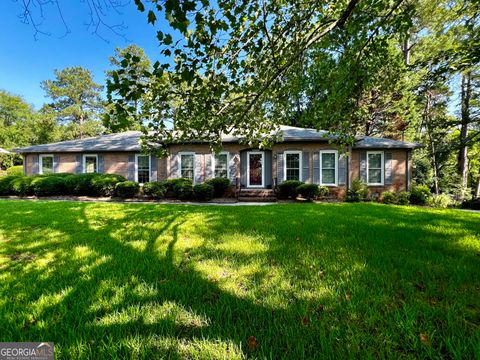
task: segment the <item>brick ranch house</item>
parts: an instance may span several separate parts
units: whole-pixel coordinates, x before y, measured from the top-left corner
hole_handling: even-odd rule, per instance
[[[256,149],[240,144],[237,138],[226,134],[222,139],[223,145],[222,152],[215,154],[211,152],[208,144],[195,142],[169,145],[169,156],[165,158],[142,154],[140,144],[142,133],[133,131],[82,139],[20,148],[14,151],[23,155],[25,175],[52,173],[87,173],[91,172],[120,174],[131,180],[141,183],[181,177],[192,179],[194,183],[201,183],[213,177],[225,177],[229,178],[237,193],[253,195],[271,192],[275,185],[285,180],[294,179],[328,186],[332,194],[342,197],[353,179],[362,179],[368,186],[372,193],[380,193],[384,191],[403,191],[409,189],[412,169],[411,152],[420,144],[373,137],[360,137],[352,147],[347,150],[348,156],[343,155],[335,146],[329,143],[330,139],[327,132],[288,126],[280,126],[283,141],[273,145],[271,149]]]

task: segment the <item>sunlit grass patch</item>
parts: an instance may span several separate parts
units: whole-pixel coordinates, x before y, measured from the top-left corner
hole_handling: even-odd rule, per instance
[[[467,212],[369,204],[295,204],[253,207],[192,206],[0,201],[0,341],[55,341],[57,358],[178,358],[201,359],[274,358],[343,358],[355,353],[359,357],[456,357],[475,358],[480,347],[480,214]]]

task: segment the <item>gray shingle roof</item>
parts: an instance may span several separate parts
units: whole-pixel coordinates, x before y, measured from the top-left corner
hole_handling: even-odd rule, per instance
[[[142,133],[137,131],[129,131],[125,132],[82,139],[40,145],[36,145],[13,150],[19,153],[44,153],[67,152],[117,152],[128,151],[137,152],[141,150],[140,144]],[[314,129],[285,126],[281,125],[280,128],[284,142],[305,141],[310,141],[326,142],[335,138],[335,136],[326,131],[318,131]],[[420,144],[404,142],[382,138],[366,137],[361,137],[353,148],[413,148],[420,147]],[[227,143],[234,142],[238,142],[239,139],[229,134],[222,135],[222,141]]]

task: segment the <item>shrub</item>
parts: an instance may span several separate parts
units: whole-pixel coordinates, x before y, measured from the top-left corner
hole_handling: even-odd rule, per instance
[[[198,184],[193,187],[193,191],[196,199],[201,200],[209,200],[213,198],[215,190],[213,185],[206,183],[202,184]]]
[[[279,192],[281,197],[292,198],[296,198],[297,194],[297,188],[305,183],[301,182],[303,181],[293,180],[286,180],[278,185]]]
[[[35,177],[31,182],[31,186],[33,193],[37,196],[45,196],[64,195],[67,191],[66,189],[65,178],[63,177],[47,176],[49,177]]]
[[[410,195],[409,192],[403,191],[404,192],[399,192],[397,195],[397,204],[400,205],[408,205],[409,203],[409,199]]]
[[[382,200],[384,204],[393,204],[397,203],[397,197],[395,193],[393,192],[387,191],[382,193]]]
[[[11,183],[11,187],[14,194],[20,196],[24,196],[33,195],[32,181],[36,178],[32,177],[26,176],[21,176],[14,179]]]
[[[410,194],[410,202],[411,204],[420,205],[426,205],[428,201],[431,194],[429,187],[425,185],[416,185],[411,187]]]
[[[226,192],[230,186],[230,180],[226,178],[212,178],[214,179],[209,179],[206,183],[214,187],[214,197],[224,197],[226,193]]]
[[[368,188],[366,184],[362,181],[358,179],[356,179],[352,181],[352,183],[350,189],[348,189],[345,200],[348,202],[357,202],[364,201],[368,199]]]
[[[120,182],[116,183],[115,188],[115,195],[122,198],[131,198],[138,194],[140,189],[140,187],[138,183],[131,181],[123,181],[125,182]]]
[[[7,169],[6,171],[7,175],[10,175],[23,176],[23,166],[21,165],[17,165],[19,166],[13,166]]]
[[[91,183],[96,194],[102,196],[112,196],[115,194],[116,184],[121,182],[125,182],[127,179],[120,175],[114,174],[99,174],[91,179]]]
[[[302,197],[308,200],[311,200],[315,198],[319,195],[319,186],[315,184],[303,184],[299,186],[298,186],[296,190]]]
[[[461,208],[465,209],[480,210],[480,198],[476,198],[478,199],[468,200],[467,200],[463,202],[462,201]]]
[[[194,194],[192,181],[188,179],[180,179],[183,181],[177,181],[173,186],[173,192],[175,197],[179,199],[184,200],[192,199]]]
[[[5,177],[0,177],[0,196],[4,196],[13,195],[14,193],[12,187],[12,182],[16,179],[20,177],[18,176],[3,176]]]
[[[70,174],[69,176],[64,177],[65,181],[66,191],[71,194],[79,196],[97,196],[94,187],[93,189],[92,180],[99,175],[97,174],[84,174],[74,175]]]
[[[164,197],[166,193],[166,188],[164,184],[160,182],[148,182],[143,185],[143,192],[147,197],[152,198],[159,199]]]
[[[450,205],[452,204],[452,199],[449,195],[445,194],[442,194],[436,195],[435,194],[429,198],[428,203],[430,206],[438,208],[446,208]]]
[[[319,191],[318,195],[319,197],[323,197],[328,196],[330,191],[328,187],[324,185],[320,185],[322,186],[319,186]]]
[[[192,180],[185,178],[177,178],[175,179],[171,179],[165,180],[161,183],[165,186],[167,192],[174,192],[174,187],[178,184],[183,184],[188,183],[193,185],[192,182]]]

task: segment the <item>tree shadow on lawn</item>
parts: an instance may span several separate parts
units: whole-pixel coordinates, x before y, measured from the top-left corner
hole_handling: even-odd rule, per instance
[[[419,209],[368,205],[292,205],[261,207],[206,207],[37,203],[16,209],[9,203],[2,203],[12,210],[0,219],[0,228],[7,239],[0,254],[20,257],[3,264],[2,288],[7,299],[0,304],[5,330],[1,340],[53,340],[59,345],[60,357],[122,357],[158,358],[246,356],[303,358],[347,356],[350,352],[372,356],[413,355],[436,356],[474,353],[478,345],[479,305],[475,292],[480,284],[478,246],[475,251],[462,243],[468,237],[478,237],[478,218],[456,212],[426,212]],[[254,335],[261,345],[255,350],[248,350],[247,338]]]

